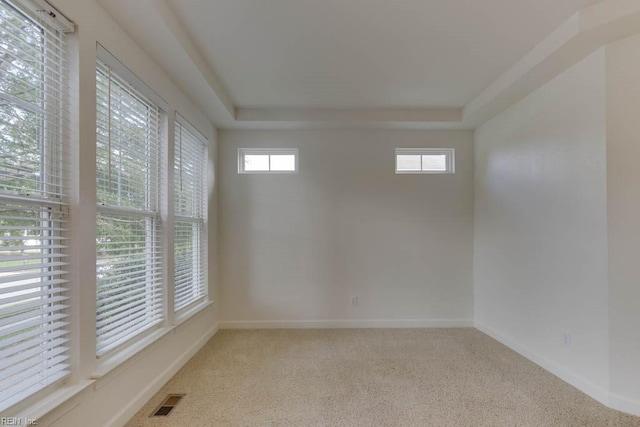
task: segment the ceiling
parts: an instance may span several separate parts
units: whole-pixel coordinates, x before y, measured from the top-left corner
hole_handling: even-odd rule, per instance
[[[99,0],[104,7],[205,111],[210,111],[217,126],[237,128],[234,109],[284,109],[304,111],[310,109],[459,109],[465,106],[574,13],[599,0],[250,0]],[[208,84],[222,99],[211,99],[211,93],[201,88]]]
[[[413,107],[462,107],[579,8],[580,0],[234,0],[168,0],[173,10],[190,33],[195,43],[227,88],[234,104],[239,107],[386,108]]]

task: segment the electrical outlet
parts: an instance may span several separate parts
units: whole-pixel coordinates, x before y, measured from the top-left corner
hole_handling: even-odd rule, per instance
[[[356,296],[352,296],[351,299],[351,306],[355,307],[356,306],[358,305],[358,297]]]
[[[570,345],[571,343],[572,338],[571,333],[566,332],[564,333],[563,334],[563,343],[566,345]]]

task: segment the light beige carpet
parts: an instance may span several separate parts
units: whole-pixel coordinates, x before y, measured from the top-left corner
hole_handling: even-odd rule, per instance
[[[487,426],[640,426],[640,419],[607,408],[546,371],[475,329],[345,329],[339,330],[277,330],[221,331],[128,423],[132,427],[155,426]],[[149,418],[150,414],[168,393],[185,393],[186,397],[167,418]]]

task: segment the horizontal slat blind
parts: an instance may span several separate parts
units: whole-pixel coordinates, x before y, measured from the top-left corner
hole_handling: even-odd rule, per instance
[[[67,284],[68,261],[66,252],[68,221],[66,217],[69,172],[67,134],[69,128],[68,113],[67,67],[65,61],[65,36],[57,30],[13,2],[0,0],[0,317],[0,412],[25,398],[69,375],[68,291]]]
[[[157,211],[160,179],[160,161],[161,123],[162,118],[160,109],[111,71],[110,67],[99,61],[97,68],[97,195],[99,205],[126,207],[142,210]]]
[[[206,142],[197,136],[178,120],[175,129],[174,180],[175,195],[174,254],[175,265],[174,270],[174,308],[177,312],[206,296],[207,292],[206,280],[207,272],[206,214],[206,177],[207,153]]]
[[[174,227],[175,235],[174,303],[176,312],[206,295],[206,240],[204,237],[204,226],[201,220],[193,221],[176,221]]]
[[[40,23],[25,12],[20,11],[4,0],[0,0],[0,57],[3,61],[0,65],[0,143],[0,192],[25,197],[62,200],[68,191],[66,175],[61,173],[69,169],[68,158],[65,154],[65,143],[61,136],[68,131],[68,107],[66,77],[65,46],[64,35]]]
[[[64,234],[54,230],[64,230],[68,225],[59,208],[2,204],[0,211],[0,265],[0,388],[2,395],[1,407],[6,407],[68,374],[68,341],[67,318],[68,300],[66,284],[67,258],[64,252],[66,241]]]
[[[204,219],[206,215],[206,175],[207,155],[206,142],[199,138],[185,126],[176,120],[175,133],[175,153],[174,157],[175,187],[175,215]]]
[[[101,356],[148,330],[163,320],[162,256],[158,210],[160,195],[160,160],[162,113],[151,101],[121,78],[105,63],[97,61],[97,190],[98,208],[97,229],[97,355]]]

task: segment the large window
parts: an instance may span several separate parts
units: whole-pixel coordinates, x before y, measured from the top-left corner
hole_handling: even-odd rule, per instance
[[[206,140],[202,137],[181,117],[177,116],[175,131],[174,170],[175,213],[174,232],[174,309],[179,311],[203,299],[207,295],[206,224],[206,182],[207,153]]]
[[[65,378],[69,372],[68,292],[66,243],[68,223],[67,213],[68,187],[66,178],[68,149],[66,134],[68,120],[65,56],[65,37],[61,30],[47,21],[39,20],[36,12],[9,1],[0,0],[0,411]]]
[[[163,318],[163,301],[161,233],[159,209],[161,192],[161,150],[163,114],[159,106],[143,93],[135,88],[110,64],[99,60],[97,66],[97,153],[96,166],[98,214],[97,219],[97,355],[101,356],[139,336],[161,322]]]

